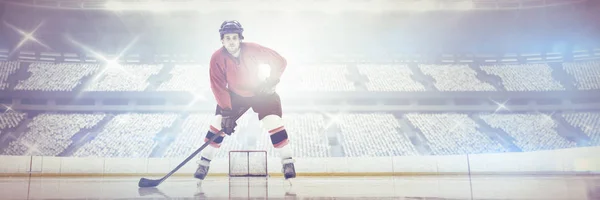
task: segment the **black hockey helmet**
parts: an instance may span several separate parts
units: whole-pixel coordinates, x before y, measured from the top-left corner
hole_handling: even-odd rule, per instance
[[[238,33],[240,39],[244,39],[243,34],[242,34],[244,30],[239,22],[235,20],[230,20],[232,21],[224,21],[221,25],[220,30],[219,28],[220,38],[223,39],[224,35],[224,34],[233,33]]]

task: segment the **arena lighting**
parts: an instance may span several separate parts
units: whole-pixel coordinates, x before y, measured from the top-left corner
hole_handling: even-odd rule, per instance
[[[96,81],[106,73],[119,73],[126,74],[129,79],[136,79],[139,77],[136,72],[129,69],[123,67],[119,62],[120,58],[124,57],[125,53],[138,41],[140,37],[139,35],[133,38],[123,49],[119,51],[118,55],[113,58],[109,58],[109,57],[100,53],[74,39],[68,35],[65,36],[67,42],[68,41],[79,48],[85,51],[90,53],[104,65],[99,72],[94,75],[87,84],[94,83]],[[81,93],[77,94],[75,98],[78,99]],[[87,86],[83,87],[87,89]]]
[[[308,1],[294,0],[283,0],[263,2],[261,1],[236,0],[216,2],[207,0],[185,1],[176,1],[172,2],[159,0],[131,1],[110,0],[105,4],[104,8],[109,10],[118,11],[149,11],[156,12],[179,11],[187,10],[191,11],[210,12],[224,10],[242,10],[246,12],[259,11],[281,11],[288,12],[319,11],[334,14],[346,11],[380,12],[385,11],[420,11],[443,10],[464,10],[474,8],[473,2],[468,0],[447,1],[443,0],[399,0],[395,1],[383,0],[372,0],[360,1],[338,0]]]
[[[110,61],[117,61],[122,57],[124,56],[127,51],[128,50],[139,40],[140,36],[140,35],[135,36],[119,53],[115,58],[109,59],[108,60],[107,56],[103,55],[87,46],[75,40],[68,35],[64,37],[71,43],[79,48],[84,50],[90,53],[96,58],[101,60],[105,63],[108,64],[112,63],[113,65],[114,63]]]
[[[340,118],[340,115],[345,114],[347,113],[343,111],[340,111],[335,113],[325,112],[320,112],[320,114],[325,115],[328,119],[329,117],[329,121],[324,125],[323,129],[326,130],[330,128],[331,126],[339,124],[342,122]]]
[[[429,1],[416,1],[409,6],[410,9],[416,11],[430,11],[436,9],[438,4],[435,4],[439,2]]]
[[[15,52],[26,43],[29,41],[32,41],[46,48],[47,49],[53,49],[48,46],[36,38],[35,37],[35,32],[43,25],[43,21],[38,24],[31,32],[27,32],[5,21],[4,20],[4,24],[11,29],[18,33],[23,37],[19,43],[13,48],[13,52],[10,52],[9,55]]]
[[[13,112],[14,112],[14,108],[13,110],[12,105],[0,104],[1,105],[5,108],[5,109],[4,113]]]
[[[258,77],[260,80],[264,80],[268,78],[270,75],[271,69],[270,65],[266,64],[260,64],[259,67]]]
[[[184,110],[188,111],[188,110],[192,109],[192,107],[196,105],[196,103],[200,102],[204,102],[209,100],[206,95],[203,94],[197,91],[186,91],[189,92],[193,97],[193,99],[186,105]]]
[[[496,104],[498,106],[494,112],[493,114],[497,114],[496,113],[502,110],[506,110],[510,112],[510,110],[507,106],[506,108],[506,103],[511,99],[508,99],[505,101],[501,103],[498,102],[490,98],[489,100]]]
[[[143,10],[159,12],[189,10],[203,12],[208,12],[229,11],[233,10],[247,12],[274,11],[290,12],[307,11],[322,11],[328,13],[333,13],[345,11],[381,12],[404,11],[447,10],[464,10],[468,9],[485,10],[501,10],[524,9],[575,4],[588,1],[589,0],[468,0],[266,0],[158,0],[3,0],[9,4],[15,4],[42,8],[65,9],[110,10],[118,11],[129,10]]]
[[[26,147],[27,150],[24,155],[42,155],[42,154],[38,147],[37,148],[37,144],[35,143],[28,142],[27,140],[21,140],[20,143],[21,144]]]
[[[142,3],[134,2],[128,2],[110,1],[106,3],[106,8],[110,10],[119,11],[127,10],[150,11],[156,12],[173,11],[188,10],[192,10],[195,8],[191,7],[186,8],[185,6],[191,6],[188,4],[183,4],[175,2],[166,2],[154,0],[155,1],[140,2]]]

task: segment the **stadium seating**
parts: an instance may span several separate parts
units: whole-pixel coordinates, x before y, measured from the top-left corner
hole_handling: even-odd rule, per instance
[[[485,134],[480,132],[477,125],[467,114],[420,114],[411,113],[406,115],[409,121],[422,132],[428,141],[434,155],[442,155],[488,153],[506,152],[506,149],[502,147],[499,142],[491,139]]]
[[[9,111],[10,112],[0,113],[0,130],[10,128],[17,127],[20,122],[20,121],[24,119],[27,115],[26,113],[22,113]]]
[[[7,62],[0,62],[0,90],[4,90],[8,88],[9,87],[8,78],[8,77],[14,73],[19,69],[20,65],[20,63],[16,61],[9,61]]]
[[[504,86],[507,91],[556,91],[565,90],[564,86],[552,78],[552,68],[546,64],[514,64],[512,65],[487,65],[481,66],[481,69],[489,75],[495,75],[501,78]]]
[[[371,157],[382,156],[403,156],[418,155],[417,151],[405,135],[402,134],[397,130],[400,126],[396,118],[391,114],[379,113],[374,113],[370,114],[343,114],[338,116],[339,120],[339,126],[341,130],[340,139],[346,156],[350,157],[373,156]]]
[[[209,114],[190,114],[185,120],[181,126],[181,131],[173,142],[169,146],[165,153],[163,157],[186,157],[186,155],[196,150],[200,144],[204,143],[204,138],[208,129],[210,121],[214,116]]]
[[[57,64],[49,63],[31,63],[28,70],[31,74],[31,76],[25,80],[20,81],[15,87],[14,90],[52,91],[71,91],[76,87],[81,84],[82,78],[88,76],[95,75],[99,69],[99,65],[95,64],[79,64],[61,63]]]
[[[435,81],[434,86],[440,91],[496,91],[498,90],[488,83],[482,81],[477,78],[477,72],[472,69],[467,65],[433,65],[419,64],[419,68],[424,74],[432,77]]]
[[[368,80],[365,84],[368,91],[425,91],[425,87],[420,83],[412,79],[413,72],[411,70],[407,65],[375,65],[359,64],[357,66],[359,73],[366,76]]]
[[[177,114],[148,114],[129,113],[116,115],[103,129],[95,138],[77,150],[74,154],[75,157],[118,157],[141,158],[149,157],[152,150],[156,145],[154,138],[157,133],[166,127],[170,127],[177,117]]]
[[[171,78],[167,81],[162,83],[158,86],[157,91],[181,91],[198,92],[202,92],[206,90],[210,90],[210,83],[207,77],[209,77],[209,69],[207,66],[195,65],[181,65],[179,64],[174,66],[170,72]]]
[[[563,113],[562,117],[564,117],[566,121],[576,128],[579,128],[585,134],[589,136],[593,144],[600,145],[600,113],[586,112],[582,112],[580,113]]]
[[[8,155],[29,155],[54,156],[64,151],[72,142],[71,137],[82,129],[91,128],[105,116],[104,114],[60,114],[49,113],[45,114],[41,114],[33,118],[27,127],[30,128],[14,141],[13,141],[3,150],[3,154]]]
[[[511,142],[524,151],[534,151],[577,147],[576,143],[566,139],[557,130],[558,122],[547,115],[539,113],[477,114],[483,121],[475,121],[470,115],[462,113],[407,113],[402,120],[389,113],[348,113],[336,115],[333,123],[327,122],[322,113],[290,113],[284,118],[295,157],[330,157],[329,137],[335,137],[341,146],[345,157],[377,156],[405,156],[420,155],[408,136],[398,119],[411,124],[423,135],[433,155],[444,155],[506,152],[507,149],[480,128],[484,125],[494,128],[493,133],[502,132],[512,138]],[[185,115],[170,113],[121,113],[117,114],[103,113],[88,114],[72,113],[44,113],[37,115],[30,115],[26,113],[8,112],[0,115],[0,130],[3,135],[10,128],[27,127],[23,133],[12,134],[17,138],[6,146],[0,146],[0,154],[5,155],[36,155],[55,156],[66,150],[71,144],[78,143],[77,148],[71,149],[75,157],[149,157],[153,151],[160,147],[164,153],[154,155],[164,157],[185,157],[198,148],[203,142],[210,123],[215,115],[211,113],[192,113]],[[229,150],[267,150],[270,157],[278,156],[273,149],[269,136],[260,126],[255,114],[248,114],[239,119],[235,133],[225,138],[217,155],[218,158],[225,158]],[[562,113],[564,118],[576,131],[580,130],[591,138],[595,145],[600,145],[600,113],[595,112]],[[162,140],[158,134],[171,138],[173,140]],[[181,122],[175,127],[175,120],[181,117]],[[75,141],[74,135],[86,135]],[[23,120],[29,116],[33,116],[30,121]]]
[[[161,65],[133,64],[127,64],[125,65],[107,65],[103,67],[100,73],[95,76],[98,76],[88,83],[84,90],[85,91],[144,91],[149,86],[148,79],[150,76],[158,74],[163,66]]]
[[[352,113],[339,115],[333,130],[340,130],[334,134],[324,132],[329,126],[323,113],[286,113],[285,120],[294,154],[299,157],[330,157],[329,137],[335,137],[340,144],[344,155],[349,157],[372,156],[408,156],[421,154],[409,139],[406,127],[401,126],[404,122],[412,124],[425,141],[434,155],[442,155],[504,152],[508,150],[491,134],[485,133],[481,125],[492,128],[514,140],[501,143],[513,143],[524,151],[533,151],[577,147],[576,143],[560,133],[559,123],[548,116],[540,113],[478,114],[483,121],[475,121],[469,114],[451,113],[407,113],[401,124],[394,115],[387,113]],[[160,157],[185,157],[203,143],[208,126],[214,115],[210,113],[175,114],[171,113],[111,113],[91,114],[69,113],[43,113],[38,115],[9,111],[0,114],[0,136],[4,136],[9,132],[16,137],[13,141],[0,137],[0,153],[10,155],[58,155],[74,142],[72,136],[79,134],[93,135],[89,141],[81,141],[81,146],[74,147],[73,156],[128,157],[148,157],[160,146]],[[548,64],[490,65],[478,66],[486,75],[477,74],[478,69],[465,64],[441,65],[419,64],[357,64],[355,72],[351,66],[331,64],[293,65],[289,66],[278,89],[282,91],[356,91],[353,75],[361,75],[366,78],[364,85],[368,91],[426,92],[423,81],[432,81],[431,85],[443,92],[458,91],[493,91],[497,89],[481,78],[492,76],[498,77],[504,90],[512,91],[557,91],[566,90],[564,86],[553,78],[553,70]],[[202,92],[210,89],[207,67],[193,64],[189,65],[174,64],[165,69],[162,65],[150,65],[136,64],[116,66],[109,65],[58,63],[32,63],[28,66],[18,62],[0,62],[0,90],[33,91],[72,91],[78,88],[88,91],[169,91]],[[276,156],[268,134],[260,128],[255,115],[246,115],[239,120],[236,134],[226,137],[216,157],[226,157],[229,150],[251,149],[268,150],[269,156]],[[563,63],[562,67],[575,81],[577,90],[600,89],[600,61]],[[589,136],[594,145],[600,145],[600,115],[595,112],[563,113],[562,116],[571,127]],[[8,77],[18,72],[20,65],[26,66],[30,76],[13,83],[14,79]],[[159,134],[171,128],[180,132],[165,135],[170,143],[157,139]],[[415,80],[414,65],[431,80]],[[157,78],[165,82],[148,87]],[[108,116],[113,117],[100,126],[95,126]],[[172,127],[177,119],[181,120],[179,127]],[[13,133],[17,127],[25,130],[21,133]]]
[[[556,130],[557,124],[551,117],[545,114],[482,114],[480,117],[493,128],[498,128],[504,131],[516,140],[513,142],[524,151],[549,150],[554,149],[569,148],[576,147],[575,143],[567,140],[559,135]]]
[[[284,75],[278,88],[281,91],[285,91],[289,90],[294,91],[356,91],[355,87],[353,83],[347,80],[345,76],[349,73],[347,67],[344,65],[326,65],[292,65],[287,67]]]
[[[576,82],[575,84],[578,90],[587,90],[600,89],[600,61],[590,61],[586,62],[577,62],[563,63],[563,68],[569,75],[573,76]]]
[[[477,74],[476,70],[465,64],[434,65],[430,64],[413,64],[426,76],[432,78],[415,77],[415,73],[409,64],[356,64],[357,71],[350,70],[350,66],[342,64],[290,64],[286,70],[277,91],[283,92],[322,91],[356,91],[355,82],[360,82],[368,91],[379,92],[417,92],[429,90],[425,85],[433,85],[437,90],[449,92],[456,91],[495,91],[501,88],[495,88],[486,80],[480,80],[486,77],[480,75],[495,76],[501,81],[499,86],[508,91],[564,91],[566,87],[553,78],[553,69],[547,64],[523,64],[487,65],[477,66],[486,74]],[[0,90],[37,91],[72,91],[78,86],[82,86],[83,91],[143,91],[147,90],[166,91],[180,91],[203,92],[210,90],[208,67],[203,65],[195,64],[174,64],[166,70],[162,70],[164,65],[131,64],[115,65],[83,64],[79,63],[31,63],[27,69],[32,75],[23,80],[16,80],[14,88],[9,88],[8,76],[17,72],[20,66],[20,62],[13,61],[9,62],[0,62]],[[583,90],[600,89],[600,61],[563,63],[564,75],[574,79],[577,90]],[[156,82],[149,78],[155,75],[168,78],[150,86]],[[364,80],[350,78],[363,76]]]

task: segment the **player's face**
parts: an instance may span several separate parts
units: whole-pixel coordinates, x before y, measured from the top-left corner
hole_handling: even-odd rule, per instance
[[[224,34],[224,36],[222,40],[221,40],[224,47],[231,53],[236,53],[239,51],[240,43],[241,42],[237,33],[231,33],[227,34]]]

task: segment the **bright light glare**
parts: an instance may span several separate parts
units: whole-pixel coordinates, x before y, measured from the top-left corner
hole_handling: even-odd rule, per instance
[[[511,99],[508,99],[505,101],[501,103],[496,101],[492,99],[488,99],[490,100],[498,106],[494,112],[494,114],[495,114],[503,110],[509,111],[510,113],[510,110],[507,106],[506,108],[506,103]]]
[[[4,113],[13,112],[14,112],[14,111],[11,105],[1,104],[0,105],[2,105],[6,110],[5,109]]]
[[[144,11],[163,12],[167,11],[186,10],[196,9],[191,2],[181,2],[179,3],[175,2],[165,3],[161,1],[132,2],[126,2],[110,1],[105,4],[105,8],[109,10],[117,11],[132,10],[140,11],[140,10]]]
[[[28,41],[32,41],[48,49],[52,49],[50,47],[43,43],[39,40],[35,38],[35,33],[43,24],[43,22],[40,22],[31,32],[27,32],[5,21],[4,22],[5,25],[13,30],[23,36],[22,40],[18,43],[14,49],[18,49],[22,46]]]
[[[113,1],[110,1],[106,3],[105,6],[107,9],[117,11],[123,10],[124,6],[123,7],[122,3]]]
[[[443,1],[435,0],[418,0],[406,1],[384,0],[355,1],[339,0],[315,1],[300,1],[288,0],[270,1],[268,6],[252,1],[216,1],[208,0],[186,1],[171,1],[166,3],[160,0],[138,0],[134,1],[110,0],[104,6],[106,9],[115,11],[136,10],[141,10],[159,12],[190,10],[202,12],[210,12],[224,10],[228,10],[234,7],[244,8],[239,12],[249,12],[272,11],[274,10],[288,12],[320,11],[332,14],[336,14],[345,11],[358,11],[371,12],[394,11],[428,11],[438,9],[460,10],[465,9],[472,8],[472,1],[466,0]]]
[[[431,11],[437,8],[436,2],[432,1],[416,1],[418,2],[414,2],[411,7],[413,11]]]
[[[120,67],[120,63],[119,65],[118,60],[114,59],[112,60],[106,60],[107,68],[118,68]]]
[[[461,2],[456,2],[447,5],[448,9],[461,10],[468,10],[473,9],[474,5],[474,3],[470,1],[459,1]]]
[[[156,12],[162,12],[170,10],[168,9],[164,9],[169,7],[162,2],[150,2],[145,6],[146,8],[146,10],[148,10]],[[175,7],[178,9],[181,9],[179,8]]]
[[[258,76],[259,80],[266,80],[270,75],[271,69],[270,65],[266,64],[261,64],[259,65],[259,69]]]

